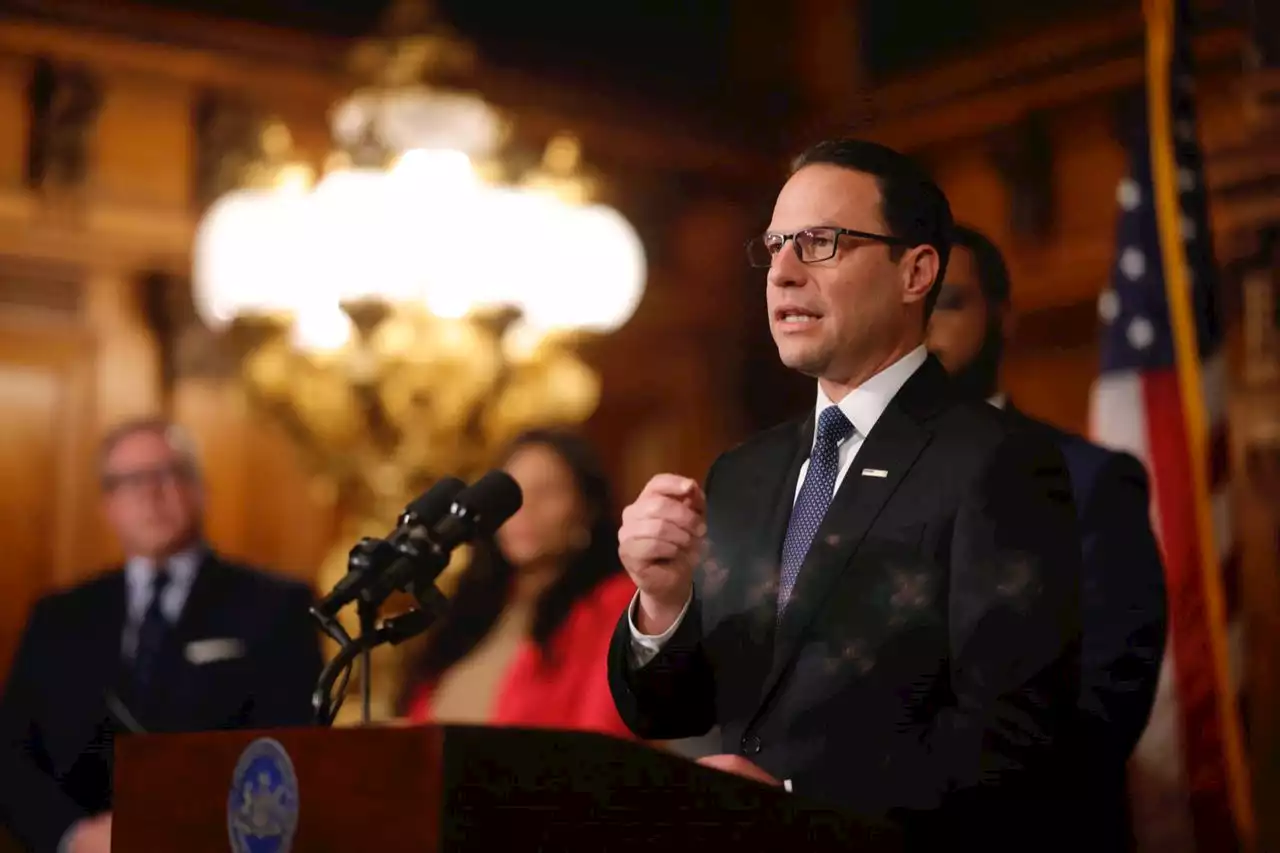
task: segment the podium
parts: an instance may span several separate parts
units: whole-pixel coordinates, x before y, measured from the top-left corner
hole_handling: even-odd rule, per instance
[[[727,842],[736,850],[834,850],[878,853],[904,849],[893,826],[840,814],[775,788],[712,770],[649,746],[591,733],[459,726],[304,728],[266,731],[127,736],[116,741],[113,851],[183,851],[187,853],[313,853],[471,851],[571,851],[667,853]]]

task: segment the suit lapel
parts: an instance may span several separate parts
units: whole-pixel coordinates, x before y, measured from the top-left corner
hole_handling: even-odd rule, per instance
[[[777,609],[777,587],[780,569],[780,554],[790,516],[799,473],[809,454],[814,422],[812,414],[806,419],[795,424],[771,459],[762,460],[758,484],[750,496],[760,509],[751,527],[753,533],[747,555],[745,578],[742,592],[748,610],[758,617],[753,621],[759,641],[767,643],[775,625]]]
[[[174,630],[174,637],[184,648],[187,643],[202,636],[212,628],[226,592],[226,584],[222,583],[223,567],[214,555],[208,553],[202,561]]]
[[[96,714],[98,709],[105,708],[107,694],[116,690],[125,670],[125,663],[122,657],[124,632],[127,610],[127,588],[124,571],[117,571],[104,586],[102,607],[94,607],[94,612],[88,614],[91,621],[87,632],[93,640],[85,645],[86,652],[85,683],[89,686]]]
[[[806,434],[811,434],[812,420],[797,421],[777,427],[751,458],[748,476],[735,483],[731,491],[719,492],[712,483],[713,507],[724,508],[711,511],[710,553],[699,571],[698,583],[704,631],[731,618],[736,626],[735,649],[750,647],[755,653],[743,657],[757,685],[764,678],[773,641],[780,548],[790,509],[789,495],[794,492],[798,471],[807,455]]]
[[[64,707],[69,719],[74,721],[72,729],[50,739],[47,745],[55,771],[60,774],[69,773],[83,755],[87,744],[101,738],[107,716],[107,696],[117,691],[124,672],[122,657],[122,640],[127,608],[127,591],[123,571],[114,571],[103,583],[99,590],[101,596],[95,596],[81,614],[84,623],[76,628],[85,641],[83,655],[74,673],[68,673],[65,687],[59,688],[58,703]]]
[[[87,646],[89,650],[92,678],[102,680],[102,689],[111,686],[122,667],[123,638],[128,606],[125,575],[122,570],[114,573],[104,589],[105,601],[100,613],[93,614],[97,641]]]
[[[821,610],[830,589],[843,572],[884,507],[932,437],[925,423],[929,415],[938,408],[946,395],[945,375],[940,366],[931,356],[894,397],[863,442],[830,505],[798,575],[797,582],[777,630],[772,665],[762,692],[762,709],[798,651],[804,631]],[[883,472],[885,476],[862,476],[865,469]],[[785,515],[789,518],[792,501],[784,500]]]

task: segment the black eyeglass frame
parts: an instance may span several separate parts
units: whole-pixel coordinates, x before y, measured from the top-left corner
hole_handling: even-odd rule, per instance
[[[839,237],[846,236],[864,239],[893,246],[911,247],[911,242],[898,237],[833,226],[818,226],[799,230],[791,233],[766,232],[751,239],[744,246],[750,265],[756,268],[769,268],[774,257],[790,242],[797,259],[802,263],[809,264],[824,262],[834,257],[838,249]],[[830,234],[830,253],[821,257],[814,257],[806,260],[801,253],[800,243],[796,239],[800,234]],[[769,257],[769,263],[757,263],[753,255],[752,247],[760,243]],[[771,251],[763,242],[770,237],[781,238],[781,242],[775,251]]]
[[[113,494],[123,490],[135,490],[142,487],[159,485],[168,482],[189,482],[195,478],[195,471],[189,464],[179,462],[154,467],[126,472],[114,472],[101,474],[100,485],[104,493]]]

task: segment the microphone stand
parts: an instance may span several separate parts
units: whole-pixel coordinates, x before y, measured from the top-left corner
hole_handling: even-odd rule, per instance
[[[315,721],[318,725],[331,726],[341,705],[351,666],[367,645],[371,647],[378,633],[373,632],[341,646],[337,655],[327,664],[322,672],[312,696],[312,705]],[[337,703],[333,704],[333,687],[339,677],[343,677],[343,685],[339,692]]]
[[[432,584],[428,584],[424,590],[414,589],[414,595],[420,606],[390,619],[384,620],[380,626],[372,627],[353,640],[349,637],[339,641],[340,651],[324,668],[311,698],[316,724],[331,726],[345,698],[345,687],[352,666],[359,657],[366,656],[375,647],[385,644],[398,645],[426,631],[444,612],[447,606],[447,598]],[[344,680],[335,704],[332,697],[334,684],[341,676]],[[366,712],[365,723],[369,719]]]
[[[372,644],[362,645],[360,658],[362,703],[362,725],[368,725],[371,720]],[[378,605],[361,596],[357,601],[357,609],[360,639],[375,634],[377,626]]]

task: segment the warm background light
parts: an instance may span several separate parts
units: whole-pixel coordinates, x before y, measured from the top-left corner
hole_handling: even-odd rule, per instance
[[[646,270],[644,249],[632,226],[614,209],[600,205],[580,205],[536,189],[487,186],[479,180],[465,153],[447,150],[406,152],[390,170],[344,168],[330,172],[312,189],[241,190],[218,201],[199,226],[194,255],[193,281],[197,308],[211,327],[223,328],[236,317],[279,316],[312,325],[343,303],[365,300],[418,307],[448,319],[505,306],[519,309],[529,328],[546,333],[573,330],[608,333],[628,321],[642,296]]]

